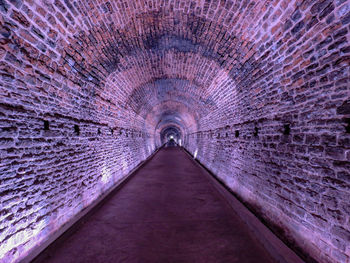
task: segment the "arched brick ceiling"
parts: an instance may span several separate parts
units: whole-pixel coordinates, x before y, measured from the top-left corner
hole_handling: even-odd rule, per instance
[[[197,107],[196,112],[199,116],[198,117],[206,115],[212,110],[214,110],[216,106],[212,99],[203,91],[203,87],[187,80],[166,78],[164,79],[156,79],[146,84],[134,89],[130,95],[126,103],[136,112],[144,116],[151,111],[154,106],[169,100],[173,100],[184,104],[188,109],[196,105]]]
[[[350,154],[349,149],[349,55],[350,29],[349,0],[121,0],[113,1],[91,0],[1,0],[0,5],[0,93],[0,119],[4,128],[2,140],[5,158],[2,174],[8,182],[5,192],[5,200],[15,200],[12,195],[13,181],[25,192],[28,200],[44,200],[50,203],[53,212],[62,207],[58,214],[59,219],[43,217],[27,221],[37,226],[30,236],[19,238],[26,230],[13,219],[11,224],[5,220],[5,238],[0,243],[0,257],[19,258],[47,236],[44,231],[54,232],[75,214],[72,207],[67,215],[66,196],[77,207],[85,207],[110,185],[118,180],[158,148],[162,131],[173,128],[179,130],[184,139],[183,145],[240,197],[259,211],[267,222],[275,222],[292,242],[301,246],[308,244],[305,251],[320,262],[341,261],[349,254],[348,236],[349,209],[347,188]],[[34,175],[48,179],[54,190],[49,192],[34,184]],[[27,170],[29,161],[35,164],[27,188],[22,188],[22,171]],[[75,189],[70,196],[52,194],[55,189]],[[8,215],[12,206],[18,208],[17,201],[8,201]],[[339,199],[338,207],[332,205],[332,198]],[[327,190],[314,195],[313,190],[323,188]],[[19,169],[19,177],[12,169],[12,164]],[[38,241],[27,242],[32,234]],[[67,184],[65,177],[74,179]],[[62,176],[61,180],[56,180],[56,174]],[[76,163],[72,161],[71,154],[75,156]],[[17,233],[11,230],[15,224]],[[41,157],[53,162],[42,161]],[[326,252],[325,246],[332,248]]]
[[[164,128],[160,131],[160,136],[162,144],[163,143],[167,142],[170,136],[172,136],[175,141],[176,139],[176,142],[182,145],[183,138],[182,135],[181,130],[179,129],[175,126],[172,126]]]
[[[279,3],[275,1],[175,1],[160,1],[103,2],[98,3],[92,2],[74,2],[74,6],[83,16],[78,16],[77,20],[81,19],[80,30],[72,31],[73,37],[69,39],[63,58],[67,64],[79,69],[80,77],[85,78],[101,87],[106,86],[118,92],[125,93],[131,103],[130,107],[138,114],[161,102],[155,102],[154,93],[143,90],[144,87],[154,86],[168,90],[170,98],[183,101],[185,105],[190,103],[193,112],[201,112],[200,118],[206,116],[205,109],[212,113],[206,119],[212,119],[218,111],[227,113],[221,117],[228,123],[232,122],[232,116],[241,116],[245,117],[265,115],[267,111],[274,112],[274,108],[265,107],[262,115],[262,106],[268,106],[274,94],[263,90],[269,86],[279,86],[279,77],[266,77],[274,71],[277,76],[282,73],[278,69],[282,62],[288,62],[301,54],[295,47],[287,48],[294,40],[302,51],[311,45],[301,41],[312,37],[301,29],[304,24],[311,27],[315,18],[310,15],[306,17],[303,25],[293,28],[292,33],[286,32],[289,28],[287,19],[292,15],[291,11],[282,14],[282,10],[288,5],[284,2],[280,3],[280,8],[272,9]],[[175,89],[166,82],[159,83],[160,79],[176,79],[197,85],[196,92],[192,89]],[[299,4],[300,11],[306,9],[310,3],[306,1]],[[198,93],[201,99],[196,103],[192,103],[194,98],[198,98]],[[286,65],[284,72],[294,65]],[[141,93],[143,100],[136,100]],[[285,101],[291,95],[284,94]],[[248,110],[243,105],[251,104]],[[282,55],[292,55],[286,59]],[[211,104],[203,107],[203,102]],[[303,34],[297,34],[300,29]],[[144,100],[151,103],[144,104]],[[230,107],[233,103],[237,107]],[[282,93],[283,89],[276,92]],[[216,111],[210,107],[216,107]]]
[[[235,83],[243,83],[247,81],[246,76],[258,66],[258,62],[252,56],[255,52],[254,42],[248,39],[254,37],[248,32],[254,28],[252,21],[257,21],[262,4],[268,5],[270,1],[253,3],[238,1],[214,1],[210,3],[203,1],[187,1],[171,3],[167,1],[161,3],[149,1],[132,1],[132,2],[89,4],[76,2],[75,6],[85,15],[83,19],[87,30],[78,30],[65,49],[64,60],[74,68],[84,69],[77,72],[104,89],[98,92],[103,97],[106,90],[111,93],[124,93],[127,98],[125,106],[144,118],[156,106],[170,100],[181,103],[193,114],[196,121],[221,108],[234,100],[235,92],[232,88]],[[225,89],[231,94],[223,98]],[[239,13],[246,12],[245,16],[234,16]],[[164,111],[173,110],[165,107]],[[249,20],[249,28],[245,27]]]
[[[155,140],[159,140],[160,133],[164,128],[172,126],[177,127],[181,131],[182,135],[192,133],[198,130],[198,118],[196,113],[193,113],[192,108],[187,108],[183,103],[176,101],[172,100],[168,100],[156,105],[152,109],[152,111],[148,112],[145,118],[145,130],[151,131],[155,132]]]

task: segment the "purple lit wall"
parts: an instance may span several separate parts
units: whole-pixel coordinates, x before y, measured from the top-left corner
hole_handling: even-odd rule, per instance
[[[0,5],[0,199],[0,262],[17,262],[27,256],[95,200],[114,186],[161,145],[170,130],[177,130],[182,145],[232,189],[236,195],[273,229],[284,240],[311,262],[350,262],[350,86],[349,82],[350,40],[350,0],[236,1],[231,0],[103,1],[33,0],[1,0]]]

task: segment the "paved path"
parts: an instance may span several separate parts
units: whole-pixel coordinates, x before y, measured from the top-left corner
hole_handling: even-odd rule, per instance
[[[169,147],[161,149],[146,165],[136,172],[132,179],[101,207],[90,216],[85,223],[79,226],[77,230],[61,244],[54,245],[47,257],[41,262],[50,263],[94,263],[135,262],[146,263],[185,262],[192,263],[196,262],[251,263],[275,262],[254,238],[244,224],[212,185],[204,173],[187,154],[177,147]]]

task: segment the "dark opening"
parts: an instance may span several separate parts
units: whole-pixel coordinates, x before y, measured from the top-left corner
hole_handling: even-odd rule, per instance
[[[168,147],[172,147],[176,146],[176,143],[174,139],[170,139],[167,143],[166,147],[167,146]]]
[[[77,133],[75,134],[79,136],[80,134],[80,127],[78,125],[74,125],[74,132]]]
[[[239,136],[239,130],[236,130],[235,133],[235,137],[238,138]]]
[[[110,128],[111,133],[113,136],[114,132],[113,128]]]
[[[254,133],[253,133],[255,137],[257,137],[259,132],[259,128],[257,127],[254,128]]]
[[[291,132],[290,125],[291,124],[285,124],[284,127],[283,134],[286,135],[290,135],[290,130]]]
[[[346,128],[346,133],[350,133],[350,118],[348,119],[346,119],[346,123],[345,130]]]
[[[45,120],[44,121],[44,130],[49,130],[49,121]]]
[[[99,136],[101,133],[101,132],[100,128],[98,128],[97,133]]]

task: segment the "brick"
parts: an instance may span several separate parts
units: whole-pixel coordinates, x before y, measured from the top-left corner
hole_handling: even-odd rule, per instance
[[[302,21],[298,22],[292,29],[291,32],[294,34],[298,33],[304,26],[304,24],[305,26],[304,21]]]
[[[23,4],[22,0],[9,0],[9,2],[17,8],[19,9],[22,5]]]
[[[26,40],[31,43],[36,44],[38,41],[29,31],[25,30],[20,30],[20,33],[19,33],[21,37],[25,40]]]
[[[319,20],[321,20],[328,15],[334,10],[334,6],[332,3],[330,4],[321,12],[319,16]]]
[[[350,23],[350,10],[342,19],[341,21],[343,25],[346,25]]]
[[[339,238],[344,240],[348,242],[350,242],[350,232],[343,228],[344,227],[337,226],[333,226],[331,230],[331,233],[338,237]]]
[[[27,28],[28,27],[30,26],[30,23],[25,16],[21,13],[15,10],[13,10],[11,15],[11,19],[12,18],[16,21],[22,25]]]
[[[218,1],[160,1],[85,1],[54,0],[50,1],[0,1],[0,96],[0,159],[0,179],[10,186],[4,192],[4,215],[0,215],[0,244],[4,242],[2,226],[14,232],[6,241],[13,245],[16,237],[22,237],[22,229],[29,230],[41,222],[47,222],[43,231],[2,253],[13,256],[10,261],[19,261],[37,245],[36,241],[55,231],[112,186],[158,147],[161,143],[161,132],[170,127],[181,130],[182,144],[229,186],[231,190],[273,229],[277,229],[281,238],[292,247],[303,253],[310,262],[343,262],[349,248],[348,235],[350,214],[348,205],[350,151],[347,120],[350,116],[349,95],[349,4],[345,0],[283,1]],[[33,214],[34,209],[46,206],[47,211],[41,215]],[[61,218],[60,222],[50,222],[49,217]],[[303,230],[307,226],[314,240]],[[25,198],[28,207],[17,200]]]

